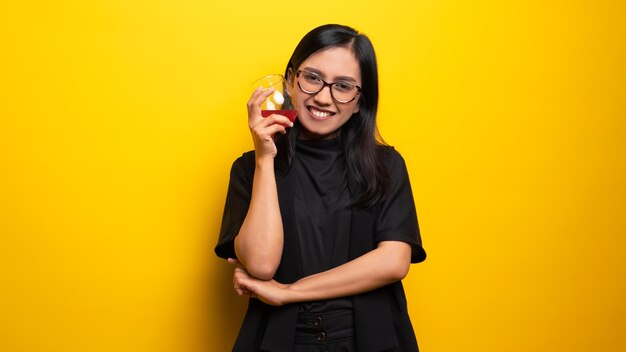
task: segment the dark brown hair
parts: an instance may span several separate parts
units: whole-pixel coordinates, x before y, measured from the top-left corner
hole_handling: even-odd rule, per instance
[[[332,24],[328,24],[315,28],[305,35],[295,49],[287,65],[285,72],[286,77],[297,70],[302,63],[310,56],[322,50],[334,47],[346,47],[352,51],[360,67],[362,84],[359,100],[359,111],[353,115],[341,128],[338,134],[338,138],[343,150],[347,166],[346,181],[358,190],[356,205],[362,207],[372,206],[382,199],[389,186],[389,176],[383,164],[381,149],[378,144],[384,144],[378,132],[376,122],[379,95],[377,62],[375,52],[372,44],[368,37],[347,26]],[[277,140],[277,167],[286,173],[290,166],[295,150],[295,144],[300,126],[296,119],[295,126]]]

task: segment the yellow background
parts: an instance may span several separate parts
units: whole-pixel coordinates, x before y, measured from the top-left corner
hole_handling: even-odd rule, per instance
[[[282,72],[292,50],[305,32],[322,23],[347,23],[369,34],[378,52],[381,80],[380,129],[384,138],[404,155],[410,171],[428,261],[413,267],[405,282],[413,324],[423,352],[473,351],[626,351],[626,101],[626,9],[623,1],[518,1],[290,1],[2,1],[0,14],[0,351],[35,351],[229,351],[246,305],[230,290],[231,268],[213,255],[232,160],[251,147],[245,109],[250,81],[267,73]]]

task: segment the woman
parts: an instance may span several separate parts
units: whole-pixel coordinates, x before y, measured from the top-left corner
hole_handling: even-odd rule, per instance
[[[376,118],[378,99],[378,76],[374,50],[368,38],[349,27],[338,25],[324,25],[309,32],[297,46],[286,68],[286,88],[298,117],[294,125],[282,115],[260,116],[260,105],[273,91],[255,90],[248,103],[248,119],[255,150],[242,155],[233,165],[220,236],[215,252],[235,266],[233,283],[237,294],[251,296],[244,321],[233,351],[418,351],[417,344],[409,318],[401,281],[407,274],[410,263],[424,260],[413,198],[404,161],[394,149],[377,142]]]

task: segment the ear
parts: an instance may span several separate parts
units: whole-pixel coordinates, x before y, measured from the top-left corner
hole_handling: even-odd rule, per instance
[[[287,94],[290,96],[292,96],[294,84],[293,86],[294,75],[293,70],[292,68],[289,68],[286,75],[285,79]]]
[[[358,100],[353,113],[354,114],[358,113],[360,109],[360,100]]]
[[[295,81],[296,77],[295,72],[293,69],[294,68],[289,68],[287,71],[285,79],[288,85],[292,87],[294,86]]]

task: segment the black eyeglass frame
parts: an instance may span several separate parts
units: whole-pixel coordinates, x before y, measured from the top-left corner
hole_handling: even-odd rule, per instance
[[[332,99],[340,103],[349,103],[353,101],[360,95],[361,91],[361,87],[357,85],[353,85],[357,90],[355,96],[351,99],[347,101],[343,101],[335,98],[333,92],[333,86],[338,82],[330,82],[332,83],[327,82],[318,75],[314,73],[299,69],[296,72],[296,79],[298,86],[302,92],[312,95],[316,94],[320,92],[328,85]],[[315,75],[323,84],[318,91],[308,91],[302,88],[299,81],[299,77],[302,72],[304,72]]]

